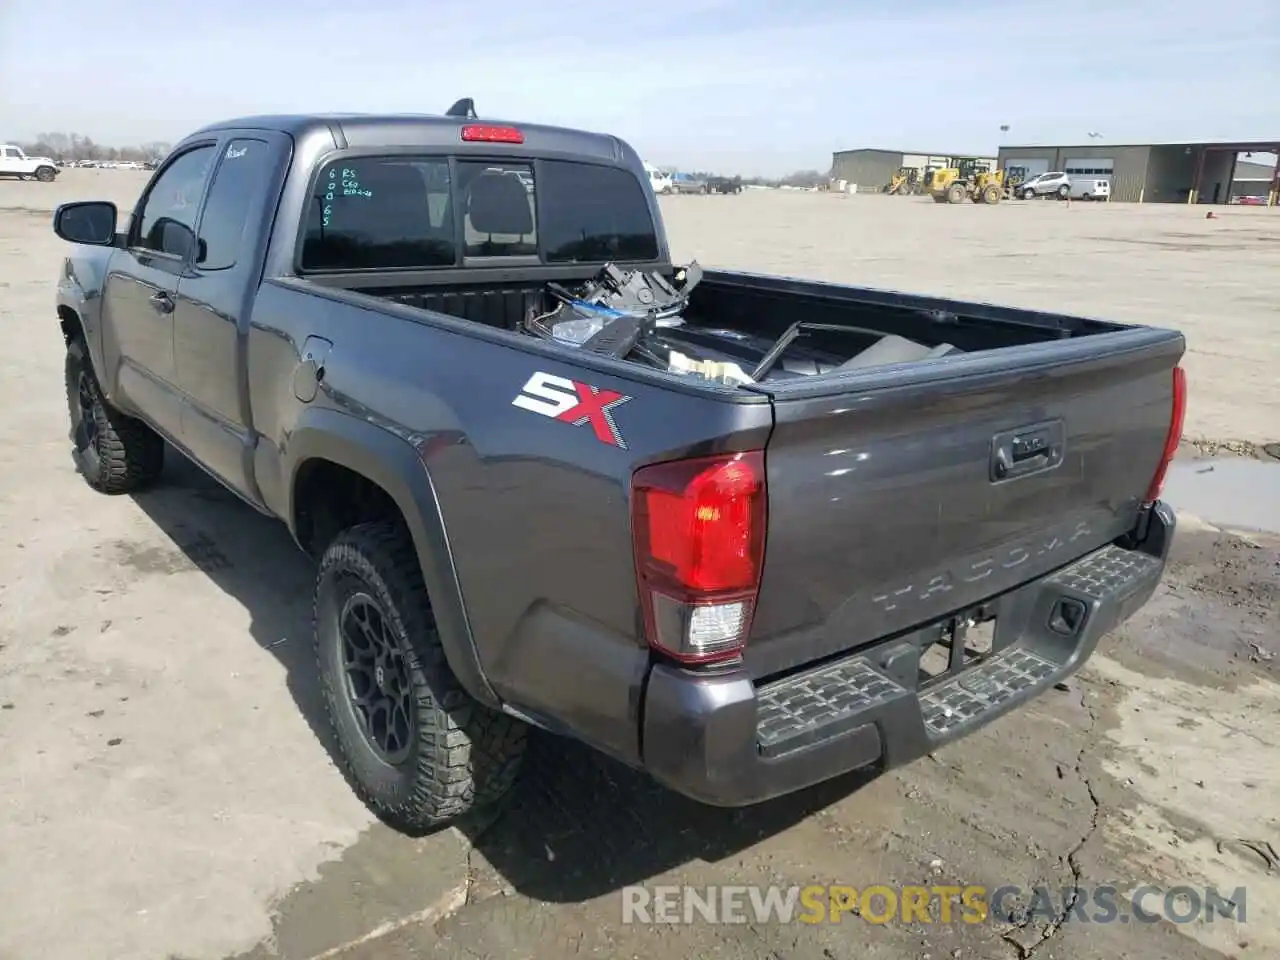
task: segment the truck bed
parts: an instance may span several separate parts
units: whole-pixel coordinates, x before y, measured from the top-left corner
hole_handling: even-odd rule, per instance
[[[774,417],[766,449],[769,512],[767,557],[745,661],[753,677],[763,680],[962,611],[988,616],[976,608],[1131,531],[1166,444],[1172,400],[1171,372],[1185,345],[1177,333],[1098,320],[797,280],[709,271],[693,293],[685,318],[692,330],[725,329],[770,343],[798,322],[860,328],[852,335],[819,328],[808,344],[838,360],[874,345],[878,334],[958,348],[939,362],[874,365],[766,380],[735,389],[709,384],[719,400],[769,398]],[[362,293],[507,331],[551,305],[540,280],[528,279],[484,286],[365,288]],[[632,374],[670,382],[672,375],[633,366]],[[565,360],[588,363],[596,359],[565,346]],[[694,390],[701,380],[681,377]]]
[[[931,348],[949,344],[957,354],[1065,340],[1128,329],[1122,325],[1095,319],[803,280],[715,270],[706,272],[683,315],[689,330],[728,331],[753,339],[739,354],[752,359],[763,349],[755,344],[776,342],[796,323],[815,328],[849,328],[845,330],[807,329],[795,345],[830,356],[834,362],[850,359],[885,336],[899,337]],[[501,277],[453,283],[416,282],[409,276],[393,285],[368,277],[317,277],[308,281],[476,323],[484,327],[515,332],[530,318],[552,309],[557,302],[547,289],[547,270],[506,270]],[[595,271],[588,270],[561,283],[588,279]],[[715,351],[733,348],[722,340]]]

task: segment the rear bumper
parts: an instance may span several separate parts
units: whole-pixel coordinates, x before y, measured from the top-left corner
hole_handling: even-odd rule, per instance
[[[1143,542],[1131,549],[1111,544],[995,600],[997,629],[991,655],[921,690],[916,685],[920,654],[937,634],[937,628],[890,640],[761,687],[739,670],[710,675],[659,664],[650,673],[644,703],[643,759],[646,770],[666,785],[703,803],[739,807],[788,793],[856,769],[903,765],[998,718],[1079,669],[1103,637],[1146,603],[1162,577],[1177,521],[1170,506],[1158,502],[1143,519]]]

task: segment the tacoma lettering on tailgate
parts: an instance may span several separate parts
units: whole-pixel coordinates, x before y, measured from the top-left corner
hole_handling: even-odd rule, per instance
[[[904,604],[911,605],[948,593],[958,584],[971,584],[984,580],[1000,570],[1012,570],[1032,560],[1056,553],[1083,537],[1089,537],[1093,532],[1087,522],[1079,521],[1060,532],[1047,531],[1021,542],[1004,546],[1000,551],[983,556],[950,569],[945,569],[896,588],[879,592],[869,599],[884,612],[889,612]]]

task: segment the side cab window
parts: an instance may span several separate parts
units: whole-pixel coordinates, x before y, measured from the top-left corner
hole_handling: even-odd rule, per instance
[[[177,259],[186,259],[193,251],[195,244],[195,227],[206,180],[215,155],[215,144],[204,144],[185,151],[168,164],[151,185],[136,211],[130,237],[129,245],[133,248]]]
[[[235,265],[241,253],[245,231],[252,212],[261,207],[267,183],[274,171],[274,159],[267,141],[253,138],[237,138],[229,140],[221,149],[219,162],[210,186],[198,227],[199,249],[195,262],[196,267],[203,272],[229,269]]]

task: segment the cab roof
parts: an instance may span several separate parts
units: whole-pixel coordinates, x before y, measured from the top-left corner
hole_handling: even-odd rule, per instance
[[[490,144],[486,145],[510,150],[514,145],[523,152],[583,155],[625,163],[631,150],[619,139],[611,135],[548,125],[506,121],[498,119],[422,114],[383,114],[333,113],[321,114],[261,115],[229,119],[205,126],[190,136],[194,137],[229,129],[243,130],[252,129],[282,132],[297,140],[328,131],[340,147],[402,146],[441,149],[461,144],[461,129],[469,125],[515,127],[524,134],[524,144]]]

